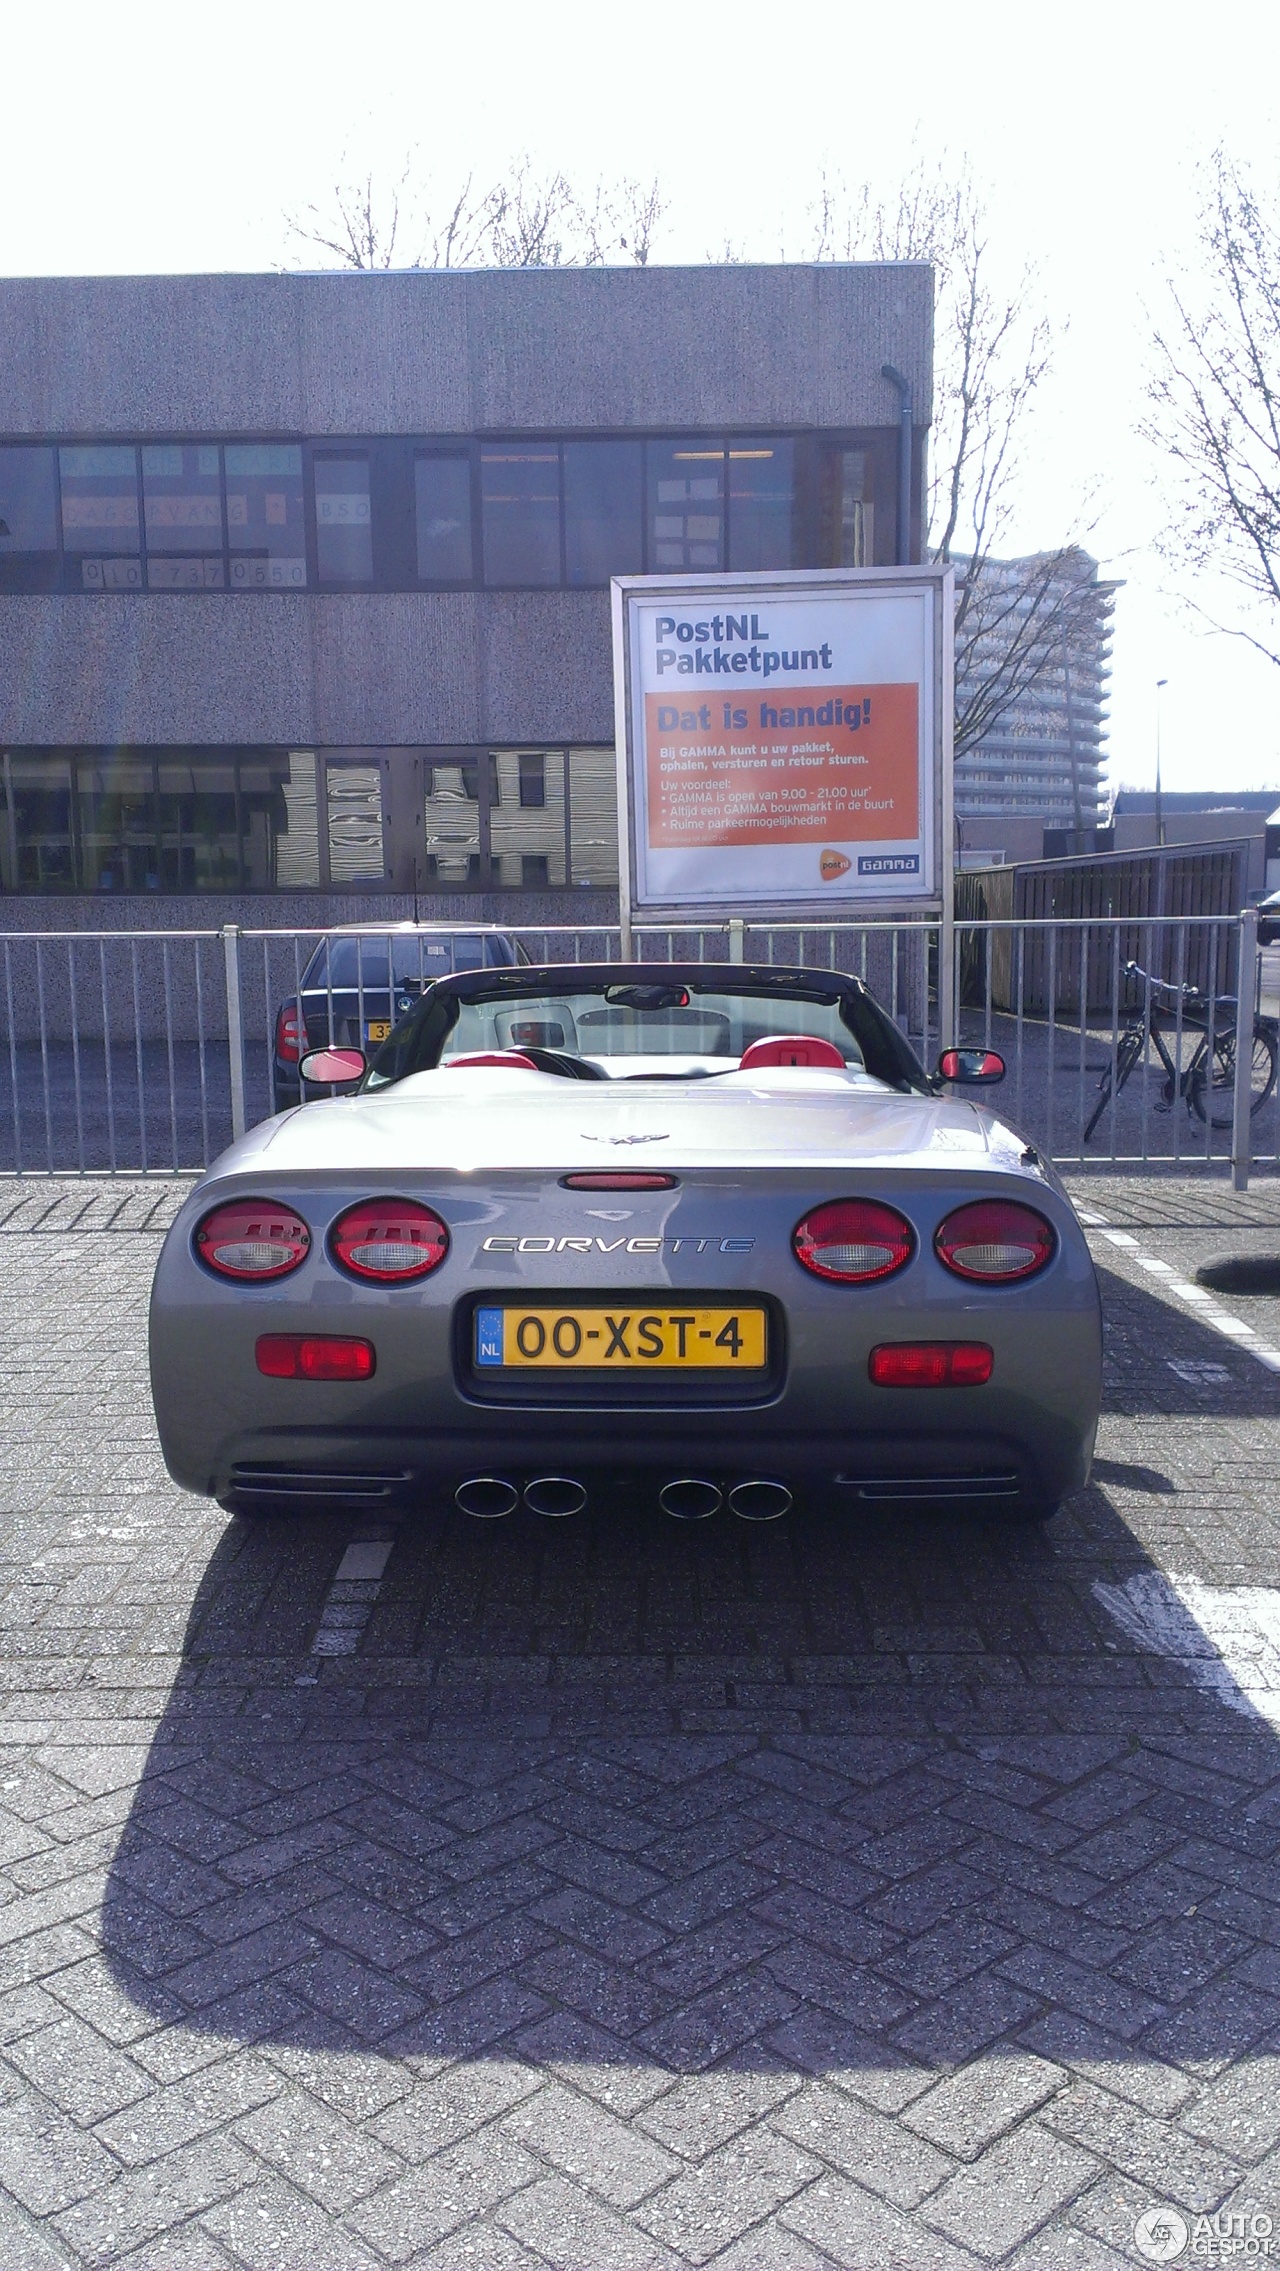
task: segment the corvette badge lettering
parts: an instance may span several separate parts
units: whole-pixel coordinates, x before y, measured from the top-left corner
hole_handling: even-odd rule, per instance
[[[479,1251],[493,1253],[619,1253],[647,1255],[686,1249],[702,1253],[710,1250],[733,1255],[749,1253],[756,1242],[750,1238],[721,1238],[686,1235],[677,1237],[639,1236],[606,1240],[597,1236],[568,1235],[557,1238],[549,1235],[496,1235],[485,1238]]]

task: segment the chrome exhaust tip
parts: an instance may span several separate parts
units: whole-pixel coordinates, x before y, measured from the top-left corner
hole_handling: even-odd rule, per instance
[[[723,1504],[723,1493],[719,1485],[705,1479],[682,1477],[668,1482],[659,1492],[659,1504],[666,1513],[676,1519],[688,1521],[705,1519],[715,1514]]]
[[[758,1522],[778,1519],[788,1512],[793,1502],[791,1489],[779,1482],[765,1479],[752,1479],[735,1484],[728,1494],[728,1504],[733,1513],[743,1519]]]
[[[464,1513],[477,1519],[495,1519],[510,1515],[519,1504],[519,1493],[514,1484],[504,1479],[491,1476],[479,1476],[467,1479],[458,1485],[454,1494],[455,1505]]]
[[[525,1485],[523,1495],[524,1505],[530,1512],[550,1518],[561,1518],[578,1513],[586,1506],[588,1495],[585,1485],[574,1479],[561,1476],[543,1476],[530,1481]]]

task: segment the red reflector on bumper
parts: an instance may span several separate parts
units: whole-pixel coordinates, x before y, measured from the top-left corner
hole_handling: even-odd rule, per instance
[[[873,1384],[891,1387],[938,1387],[946,1385],[980,1385],[990,1380],[993,1367],[993,1352],[987,1344],[963,1342],[924,1342],[879,1345],[871,1351],[868,1373]]]
[[[373,1375],[377,1366],[374,1346],[366,1340],[333,1336],[263,1335],[256,1342],[255,1354],[258,1371],[271,1378],[299,1378],[317,1381],[365,1380]]]

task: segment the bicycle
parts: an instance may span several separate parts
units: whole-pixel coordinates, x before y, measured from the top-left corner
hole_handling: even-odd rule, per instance
[[[1090,1141],[1112,1096],[1124,1086],[1153,1044],[1164,1071],[1158,1109],[1170,1109],[1178,1097],[1184,1098],[1191,1112],[1217,1130],[1233,1126],[1238,1004],[1236,996],[1210,997],[1194,985],[1177,986],[1153,977],[1132,960],[1123,965],[1127,979],[1143,984],[1143,1008],[1125,1027],[1099,1082],[1099,1100],[1084,1131],[1084,1142]],[[1250,1081],[1250,1116],[1259,1111],[1275,1088],[1278,1059],[1276,1021],[1254,1017]],[[1183,1035],[1189,1031],[1201,1036],[1185,1068],[1180,1068],[1164,1039],[1165,1034]],[[1161,993],[1181,1000],[1181,1008],[1164,1008],[1156,997]]]

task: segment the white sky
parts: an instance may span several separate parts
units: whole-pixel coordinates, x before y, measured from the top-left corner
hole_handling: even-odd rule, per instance
[[[691,0],[657,12],[562,0],[463,8],[433,0],[365,0],[359,9],[325,0],[224,0],[213,10],[142,0],[0,0],[5,99],[0,151],[0,271],[28,274],[271,268],[296,262],[281,210],[323,197],[342,164],[396,166],[412,145],[440,185],[499,177],[519,151],[577,181],[658,174],[670,204],[656,256],[699,261],[727,241],[752,258],[804,251],[806,214],[823,165],[884,195],[918,155],[970,160],[988,198],[993,248],[1011,275],[1036,258],[1047,312],[1066,333],[1027,455],[1015,542],[1028,550],[1075,537],[1077,500],[1092,486],[1099,518],[1090,545],[1126,584],[1116,614],[1110,777],[1149,784],[1154,771],[1155,679],[1167,677],[1162,746],[1168,787],[1280,785],[1280,672],[1238,640],[1204,634],[1180,608],[1150,545],[1160,517],[1161,464],[1133,431],[1141,409],[1147,322],[1167,263],[1194,281],[1194,167],[1221,141],[1269,186],[1276,177],[1280,8],[1253,0],[1227,0],[1209,15],[1178,0],[1079,0],[1067,11],[1017,0],[921,0],[893,9],[856,0],[769,7],[756,0]]]

